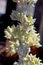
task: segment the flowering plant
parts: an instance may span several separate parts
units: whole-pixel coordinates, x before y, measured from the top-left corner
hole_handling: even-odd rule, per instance
[[[40,37],[39,32],[38,34],[35,30],[34,23],[36,19],[33,19],[32,14],[29,14],[27,17],[26,12],[27,5],[30,7],[33,7],[34,3],[36,3],[37,0],[14,0],[12,1],[17,3],[18,6],[20,3],[20,7],[19,5],[16,10],[17,11],[13,10],[10,16],[12,20],[16,20],[19,21],[18,25],[17,26],[13,25],[10,27],[9,25],[6,30],[5,28],[5,36],[7,39],[11,39],[9,41],[8,47],[7,45],[7,49],[11,54],[11,55],[15,54],[17,52],[19,56],[19,60],[18,61],[20,62],[15,62],[14,65],[42,65],[42,63],[41,63],[39,58],[36,58],[36,56],[31,54],[29,54],[31,49],[30,47],[32,46],[36,46],[38,48],[42,46],[39,42],[40,41]],[[27,4],[27,3],[28,3],[29,4]]]

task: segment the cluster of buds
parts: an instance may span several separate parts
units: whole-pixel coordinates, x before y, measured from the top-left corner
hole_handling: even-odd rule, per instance
[[[35,55],[29,54],[31,55],[27,55],[23,60],[24,61],[24,65],[27,65],[25,64],[30,65],[41,65],[40,61],[41,62],[42,61],[38,58],[36,58],[36,55]]]
[[[28,16],[27,16],[25,11],[27,7],[27,3],[29,3],[29,6],[33,6],[34,4],[34,2],[35,4],[37,0],[13,0],[13,2],[15,2],[19,5],[21,6],[17,8],[15,12],[15,10],[13,11],[12,12],[10,16],[12,20],[16,20],[20,23],[16,26],[14,25],[10,26],[12,27],[8,26],[7,29],[5,29],[4,33],[5,31],[5,36],[7,39],[11,39],[9,41],[8,47],[7,45],[7,49],[11,54],[11,55],[15,54],[17,52],[19,56],[19,62],[15,62],[14,65],[38,65],[43,65],[43,64],[41,64],[40,59],[38,58],[35,57],[37,56],[32,56],[34,55],[27,53],[31,51],[29,50],[31,46],[34,46],[38,48],[42,46],[39,42],[40,41],[40,37],[39,32],[38,34],[35,30],[34,23],[36,19],[33,19],[32,15],[31,14]],[[25,7],[26,7],[26,8],[25,9]],[[25,12],[25,13],[24,14],[24,12]],[[28,56],[28,54],[29,54],[29,55]]]

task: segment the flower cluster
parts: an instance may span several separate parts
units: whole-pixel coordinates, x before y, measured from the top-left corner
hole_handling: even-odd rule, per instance
[[[41,65],[41,62],[40,64],[41,60],[38,58],[36,58],[36,55],[29,54],[31,55],[27,55],[23,60],[25,62],[24,65]]]
[[[39,58],[36,58],[37,57],[32,55],[32,54],[29,54],[30,51],[31,49],[30,49],[31,46],[36,46],[38,48],[42,46],[39,42],[40,41],[40,36],[39,33],[38,33],[35,31],[34,23],[36,19],[33,19],[33,18],[31,14],[28,15],[28,16],[27,16],[25,11],[26,9],[25,9],[25,5],[27,6],[27,4],[29,2],[30,5],[33,5],[36,2],[36,0],[12,0],[15,2],[19,5],[20,4],[21,6],[16,9],[16,11],[14,10],[12,12],[10,16],[12,20],[17,20],[18,21],[18,25],[17,26],[13,25],[11,27],[9,26],[7,27],[7,29],[6,28],[4,32],[5,32],[5,36],[7,39],[9,39],[9,43],[7,47],[7,50],[11,53],[11,55],[15,54],[17,52],[19,56],[19,62],[18,63],[16,62],[14,63],[14,65],[43,65],[40,62]],[[24,7],[22,8],[22,7]],[[25,12],[25,13],[24,13]],[[29,55],[28,54],[29,54]]]
[[[8,39],[14,40],[14,41],[18,39],[19,40],[19,42],[23,43],[30,46],[32,46],[33,45],[34,46],[35,45],[36,47],[40,47],[41,46],[39,42],[40,41],[40,36],[39,36],[39,33],[37,34],[34,27],[34,25],[33,25],[35,21],[35,19],[32,18],[32,16],[30,15],[28,17],[26,17],[27,16],[21,13],[18,13],[18,12],[14,11],[14,14],[11,15],[11,18],[15,20],[17,20],[20,21],[21,23],[19,23],[19,25],[16,28],[15,25],[12,26],[10,27],[8,26],[7,29],[5,31],[6,36],[5,37],[7,37]],[[36,37],[34,38],[34,37]],[[16,39],[14,40],[14,39]],[[13,16],[14,15],[14,16]],[[13,17],[13,18],[12,17]]]
[[[38,58],[36,58],[36,55],[29,54],[31,55],[26,55],[26,57],[22,59],[23,63],[23,65],[43,65],[41,62],[42,61]],[[14,65],[19,65],[19,63],[17,62],[15,62]]]

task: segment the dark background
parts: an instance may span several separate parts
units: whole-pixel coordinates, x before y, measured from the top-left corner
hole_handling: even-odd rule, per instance
[[[6,39],[4,37],[5,33],[4,35],[4,29],[6,29],[8,25],[11,26],[14,22],[15,26],[17,23],[11,20],[10,15],[12,11],[12,9],[15,10],[16,9],[16,5],[18,4],[12,2],[12,0],[7,0],[7,5],[6,10],[6,14],[2,15],[0,18],[0,23],[1,21],[0,26],[0,41],[5,41]]]

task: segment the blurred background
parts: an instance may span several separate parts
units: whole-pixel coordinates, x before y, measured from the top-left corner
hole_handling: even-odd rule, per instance
[[[5,40],[7,39],[3,36],[6,35],[4,33],[4,29],[8,28],[7,27],[7,26],[11,26],[13,24],[17,25],[18,23],[18,21],[15,21],[15,22],[11,20],[10,15],[12,11],[12,10],[16,10],[16,8],[17,4],[12,2],[12,0],[0,0],[0,65],[6,65],[10,64],[10,65],[13,65],[11,64],[10,63],[12,62],[13,63],[13,61],[14,61],[18,59],[18,54],[16,54],[12,57],[11,58],[9,51],[7,54],[6,52],[5,48],[6,50],[6,46],[9,40]],[[36,22],[34,24],[35,28],[38,34],[39,32],[40,34],[40,40],[41,38],[40,43],[43,45],[43,0],[38,0],[35,7],[33,18],[36,18]],[[31,48],[31,51],[34,55],[36,52],[38,58],[39,56],[43,61],[43,46],[42,47],[38,49],[34,47]],[[9,62],[10,59],[12,61],[10,62]],[[15,57],[15,55],[16,55],[16,56]],[[15,58],[15,59],[14,60],[14,58]],[[3,60],[2,61],[2,59],[3,59]],[[5,64],[5,62],[6,62],[6,63]],[[4,64],[2,64],[2,63],[3,63]],[[7,63],[8,63],[8,64],[7,64]]]
[[[8,25],[12,25],[13,22],[12,21],[10,18],[10,15],[12,11],[12,9],[16,9],[16,3],[13,3],[12,0],[0,0],[0,41],[5,41],[4,34],[4,29],[7,28]]]

